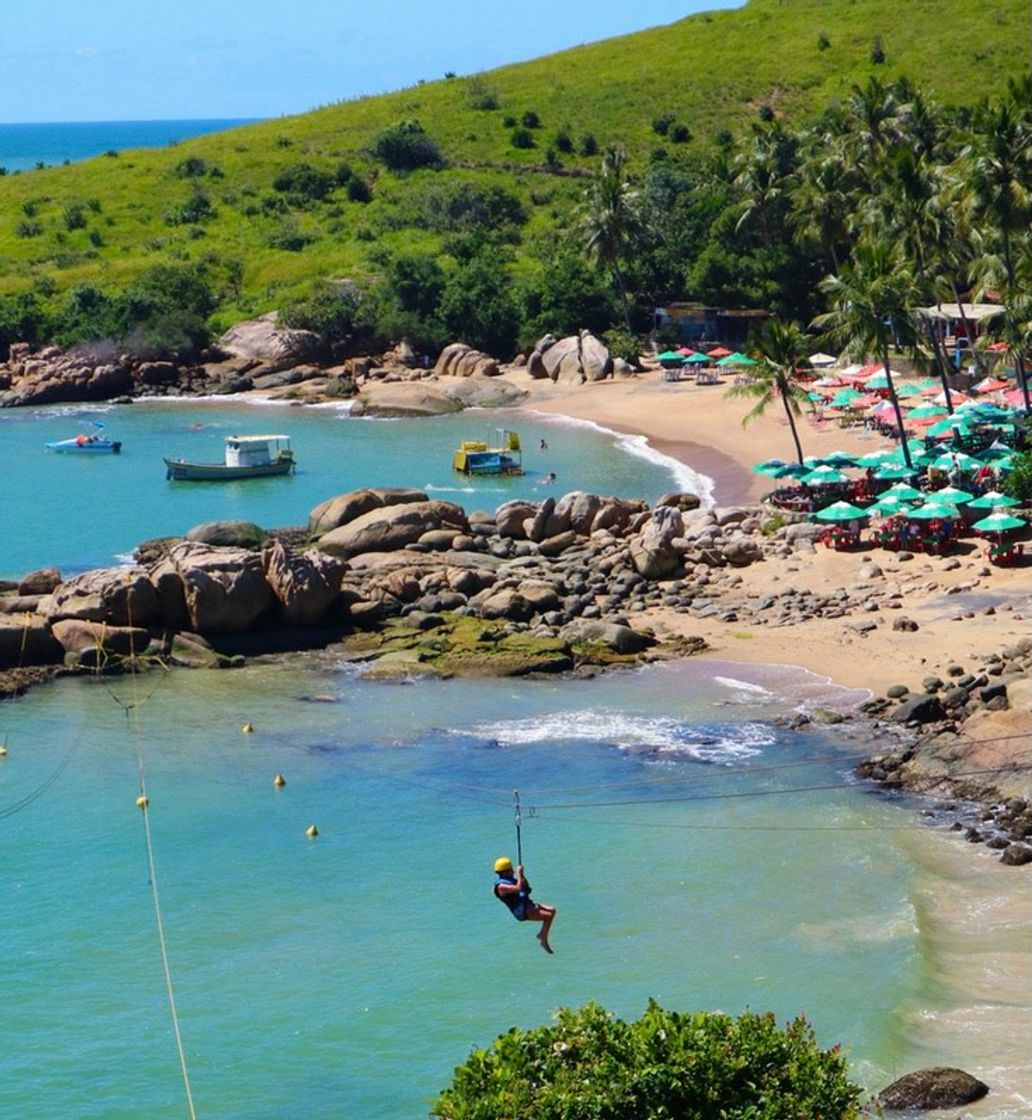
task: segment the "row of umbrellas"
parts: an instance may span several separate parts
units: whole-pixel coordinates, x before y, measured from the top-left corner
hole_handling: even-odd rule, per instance
[[[940,490],[919,506],[908,505],[907,500],[899,497],[889,497],[889,491],[870,507],[860,507],[846,501],[837,502],[814,514],[816,520],[831,522],[848,522],[868,517],[873,512],[885,516],[901,515],[914,520],[957,520],[962,516],[956,504],[959,491],[952,495]],[[1003,506],[1018,504],[1001,494],[987,494],[977,500],[970,495],[969,507],[988,508],[992,510],[989,515],[973,523],[973,528],[984,533],[1003,533],[1027,527],[1025,520],[1007,513]],[[919,491],[914,491],[919,501],[928,496]],[[987,499],[995,498],[995,505],[989,505]]]
[[[758,362],[744,354],[737,351],[730,351],[722,347],[718,347],[706,353],[699,352],[686,348],[681,348],[675,351],[670,350],[659,353],[657,357],[660,362],[667,364],[679,363],[683,365],[704,364],[714,364],[721,367],[736,365],[741,366],[756,366]]]
[[[856,457],[838,450],[820,458],[808,457],[801,463],[787,463],[779,459],[771,459],[755,465],[754,471],[775,479],[794,478],[808,485],[838,484],[850,481],[841,471],[845,469],[873,469],[875,479],[889,481],[906,478],[915,473],[906,467],[901,450],[884,449]],[[1011,467],[1016,452],[1004,445],[993,445],[976,457],[961,451],[932,451],[926,448],[922,441],[912,440],[907,444],[915,470],[929,467],[947,473],[954,469],[962,473],[973,473],[990,464],[1005,474]]]

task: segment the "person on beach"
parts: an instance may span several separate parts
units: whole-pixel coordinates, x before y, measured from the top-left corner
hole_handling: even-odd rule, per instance
[[[495,860],[494,867],[496,878],[493,893],[511,912],[517,921],[533,921],[542,923],[542,927],[536,938],[547,953],[552,954],[553,950],[549,943],[549,933],[556,914],[556,908],[534,902],[530,899],[531,887],[524,874],[523,866],[519,865],[515,869],[509,857],[503,856]]]
[[[548,444],[546,440],[542,438],[539,444],[539,450],[548,450]]]

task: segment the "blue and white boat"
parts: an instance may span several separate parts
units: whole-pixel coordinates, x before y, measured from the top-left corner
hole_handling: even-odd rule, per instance
[[[122,446],[121,441],[111,440],[106,435],[99,433],[86,434],[81,433],[74,437],[60,441],[48,442],[45,446],[50,450],[62,453],[85,454],[117,454],[121,452]],[[99,422],[94,422],[94,428],[103,429],[104,425]]]

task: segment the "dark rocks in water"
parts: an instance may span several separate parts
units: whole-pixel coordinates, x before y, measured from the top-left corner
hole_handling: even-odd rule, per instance
[[[884,1108],[901,1109],[937,1109],[959,1107],[981,1099],[989,1092],[989,1087],[983,1082],[962,1070],[949,1067],[935,1067],[906,1074],[890,1085],[878,1095],[878,1101]]]
[[[1000,862],[1010,866],[1021,866],[1032,862],[1032,846],[1024,843],[1011,843],[1002,853]]]

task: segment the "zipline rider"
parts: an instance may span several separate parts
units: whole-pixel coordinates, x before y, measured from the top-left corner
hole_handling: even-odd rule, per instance
[[[494,894],[510,911],[517,921],[534,921],[542,923],[542,927],[536,938],[547,953],[552,954],[553,950],[548,942],[549,932],[556,915],[556,908],[531,901],[531,887],[524,874],[523,865],[518,865],[515,870],[510,858],[506,856],[495,859],[494,868],[496,879],[493,890]]]

